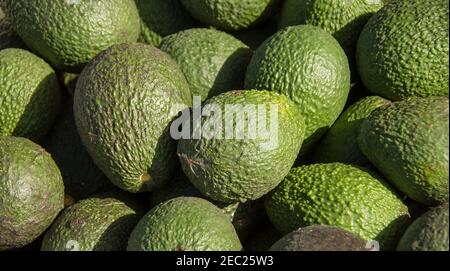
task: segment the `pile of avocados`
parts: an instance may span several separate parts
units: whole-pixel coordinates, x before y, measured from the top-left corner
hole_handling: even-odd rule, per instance
[[[449,2],[440,0],[339,1],[333,0],[0,0],[0,250],[85,251],[388,251],[449,251]]]

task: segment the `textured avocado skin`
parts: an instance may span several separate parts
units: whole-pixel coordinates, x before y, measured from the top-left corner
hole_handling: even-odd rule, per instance
[[[351,106],[343,112],[324,137],[318,147],[317,147],[314,160],[321,163],[338,162],[349,164],[354,164],[362,166],[369,166],[370,163],[358,147],[357,138],[361,123],[377,108],[390,103],[388,100],[378,96],[370,96],[362,99]]]
[[[64,210],[60,216],[55,221],[47,233],[46,233],[42,242],[41,250],[46,251],[122,251],[126,249],[128,239],[131,232],[138,222],[143,213],[142,207],[126,196],[121,195],[117,196],[113,194],[102,194],[78,202]]]
[[[368,1],[366,0],[355,0],[351,1],[333,0],[285,0],[280,17],[279,24],[279,29],[289,26],[304,24],[318,26],[332,34],[338,41],[346,53],[353,64],[356,48],[356,44],[360,34],[364,26],[373,14],[383,7],[383,1],[379,0]]]
[[[344,108],[350,88],[350,72],[347,57],[337,41],[327,32],[317,27],[304,25],[285,28],[278,32],[263,43],[256,51],[247,69],[245,84],[246,89],[259,89],[275,91],[289,96],[298,106],[305,118],[306,128],[305,141],[302,146],[301,155],[305,153],[326,131],[332,125]]]
[[[6,17],[0,6],[0,50],[8,48],[24,48],[25,45],[23,43],[20,38],[17,34],[12,27],[10,20]]]
[[[412,98],[378,108],[361,124],[358,139],[358,143],[361,150],[376,168],[393,184],[401,191],[414,200],[427,205],[435,205],[448,201],[449,193],[449,102],[447,97],[429,97],[427,98]]]
[[[449,5],[449,1],[435,0],[426,1],[420,0],[410,0],[408,1],[390,1],[375,15],[369,21],[362,32],[357,45],[357,58],[358,70],[365,86],[374,93],[395,101],[414,96],[426,97],[431,96],[448,96],[449,92]]]
[[[266,20],[278,10],[282,0],[180,0],[180,1],[193,17],[202,22],[208,25],[216,27],[220,29],[229,31],[236,30],[240,30],[248,28]]]
[[[252,56],[252,51],[242,42],[227,33],[212,29],[190,29],[165,37],[159,48],[169,54],[178,63],[184,74],[189,84],[190,89],[193,96],[201,96],[203,100],[210,98],[226,91],[243,88],[246,68]]]
[[[1,197],[0,212],[0,250],[4,250],[18,248],[22,247],[30,243],[43,233],[50,225],[57,215],[63,209],[64,195],[64,187],[61,175],[57,166],[50,156],[43,148],[27,139],[18,137],[0,136],[0,193]]]
[[[393,190],[383,181],[378,177],[355,166],[338,163],[331,163],[327,164],[314,164],[294,168],[284,180],[266,199],[266,210],[275,227],[285,234],[302,227],[318,224],[334,226],[347,230],[358,235],[367,240],[375,240],[380,242],[381,249],[386,250],[393,249],[401,235],[409,223],[410,218],[407,208]]]
[[[367,251],[371,248],[367,246],[368,242],[348,231],[335,227],[324,225],[314,225],[303,228],[301,228],[286,235],[274,244],[269,250],[272,251]]]
[[[263,201],[259,200],[242,203],[238,202],[228,203],[219,202],[211,200],[206,197],[197,189],[194,186],[184,174],[180,172],[170,181],[163,187],[157,191],[153,192],[151,198],[151,206],[155,206],[168,200],[179,197],[199,197],[208,200],[221,209],[224,213],[228,215],[235,228],[238,235],[241,240],[245,239],[254,229],[260,226],[259,224],[263,218],[265,213]]]
[[[38,140],[44,136],[51,127],[59,110],[60,96],[60,90],[58,80],[54,70],[42,59],[25,50],[21,49],[9,48],[0,51],[0,136],[10,135],[29,138],[33,140]]]
[[[94,163],[82,143],[76,128],[75,121],[73,114],[73,102],[71,98],[64,105],[63,111],[45,141],[44,145],[46,149],[52,156],[59,168],[64,182],[65,194],[70,196],[76,200],[84,199],[98,192],[110,189],[114,187],[111,183]]]
[[[132,192],[149,191],[162,185],[166,180],[170,179],[176,160],[175,154],[176,144],[169,134],[170,122],[177,116],[178,111],[174,109],[177,104],[190,106],[191,96],[186,80],[177,65],[169,56],[153,46],[138,43],[113,46],[101,53],[84,69],[79,78],[74,98],[74,112],[77,128],[84,145],[96,164],[113,183],[125,190]]]
[[[401,239],[397,247],[397,250],[402,251],[449,251],[449,205],[446,203],[428,211],[412,223],[408,228]]]
[[[135,0],[141,19],[141,34],[138,41],[150,44],[158,47],[163,37],[190,28],[194,27],[198,24],[185,9],[178,0]]]
[[[224,202],[243,202],[258,199],[278,185],[292,166],[298,153],[303,140],[304,128],[303,118],[296,105],[285,96],[270,91],[245,90],[227,92],[214,97],[207,101],[204,106],[214,105],[222,110],[220,133],[225,136],[224,128],[231,117],[225,113],[227,105],[248,105],[263,106],[266,110],[266,126],[268,130],[268,136],[257,134],[254,139],[249,138],[247,132],[247,114],[234,114],[232,121],[235,128],[238,119],[245,124],[243,139],[234,138],[213,138],[209,139],[203,136],[199,139],[180,139],[177,152],[180,159],[183,171],[196,188],[211,199]],[[269,105],[277,105],[277,129],[277,134],[270,134],[270,122],[276,120],[270,113]],[[274,145],[266,148],[260,144],[270,142],[269,139],[274,141],[277,135],[277,140]],[[204,117],[202,123],[215,122],[215,116]]]
[[[128,251],[233,251],[238,251],[242,248],[238,237],[228,217],[218,208],[206,200],[193,197],[179,197],[174,199],[167,201],[155,207],[142,218],[131,234],[128,244]]]
[[[6,6],[5,10],[11,19],[14,27],[27,46],[37,52],[58,69],[66,71],[79,71],[88,62],[100,52],[115,44],[136,41],[140,33],[139,22],[139,13],[133,0],[103,0],[93,1],[89,0],[69,1],[39,0],[5,0]]]

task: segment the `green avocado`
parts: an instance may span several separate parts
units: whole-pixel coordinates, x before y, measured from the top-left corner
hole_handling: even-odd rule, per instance
[[[17,34],[12,27],[10,20],[6,16],[0,6],[0,50],[8,48],[24,48],[24,45],[25,46],[20,38]]]
[[[203,199],[192,197],[179,197],[165,202],[155,207],[142,218],[132,232],[128,244],[128,251],[238,251],[242,249],[241,244],[233,226],[230,221],[228,216],[223,213],[220,209],[208,201]]]
[[[43,148],[27,139],[18,137],[0,136],[0,196],[1,200],[0,209],[0,250],[5,250],[19,248],[31,243],[43,233],[50,225],[58,214],[63,209],[64,199],[64,187],[61,175],[57,166],[48,153]]]
[[[323,224],[341,228],[358,235],[367,240],[375,240],[379,242],[381,249],[386,250],[393,249],[411,220],[406,206],[394,191],[378,176],[355,166],[338,163],[330,163],[328,164],[314,164],[294,168],[278,187],[272,191],[266,199],[266,210],[270,219],[277,229],[286,234],[299,228],[319,224]]]
[[[76,125],[83,144],[95,163],[112,182],[119,187],[130,192],[140,192],[154,190],[170,179],[176,164],[176,143],[170,136],[170,123],[177,116],[179,111],[191,105],[191,95],[184,75],[175,62],[167,54],[152,46],[139,43],[114,45],[100,54],[83,70],[79,77],[74,97],[74,113]]]
[[[60,106],[60,90],[58,80],[54,70],[45,61],[31,53],[23,49],[9,48],[0,51],[0,136],[10,135],[29,138],[33,140],[39,140],[46,134],[51,127],[58,113]]]
[[[340,228],[324,225],[314,225],[303,228],[301,228],[286,235],[275,243],[269,250],[272,251],[368,251],[371,249],[375,249],[367,241],[356,235]]]
[[[327,32],[315,26],[301,25],[286,28],[276,33],[263,43],[255,52],[247,70],[245,82],[245,89],[257,89],[275,91],[289,96],[298,106],[305,119],[306,126],[305,141],[302,146],[301,155],[309,150],[335,121],[344,108],[350,89],[350,72],[347,57],[337,41]]]
[[[184,9],[179,0],[135,0],[141,19],[141,34],[138,41],[159,47],[160,42],[163,37],[186,29],[195,27],[197,24],[188,12]]]
[[[212,29],[190,29],[165,37],[160,46],[160,50],[167,52],[178,63],[187,79],[191,92],[193,96],[201,96],[202,100],[215,96],[223,92],[242,88],[244,84],[244,80],[246,68],[252,56],[252,51],[242,42],[227,33]]]
[[[347,164],[354,164],[362,166],[368,166],[370,163],[358,147],[357,140],[360,124],[377,108],[388,104],[391,102],[378,96],[370,96],[364,98],[347,108],[329,130],[320,143],[315,151],[315,161],[323,163],[335,162],[339,162]]]
[[[401,239],[397,247],[397,250],[402,251],[449,251],[449,207],[448,202],[438,207],[433,208],[414,221],[408,228]]]
[[[356,44],[360,34],[364,26],[374,13],[375,14],[384,5],[382,0],[354,0],[350,1],[334,0],[285,0],[280,17],[279,28],[283,28],[289,26],[304,24],[318,26],[332,34],[337,40],[345,51],[349,59],[351,64],[353,64],[356,50]]]
[[[82,143],[77,131],[73,114],[73,102],[71,98],[65,104],[62,112],[58,120],[44,142],[45,149],[52,155],[61,172],[64,183],[66,197],[70,197],[77,201],[88,197],[98,192],[108,190],[114,187],[111,183],[96,166],[87,152]]]
[[[449,2],[441,0],[409,0],[407,1],[390,1],[377,13],[371,18],[364,28],[357,43],[357,54],[356,54],[358,69],[362,81],[369,90],[375,94],[396,101],[415,96],[425,97],[432,96],[443,96],[448,97],[449,91]]]
[[[179,0],[190,13],[191,13],[194,18],[207,25],[216,27],[220,29],[229,31],[246,29],[264,21],[268,19],[277,12],[282,1],[280,0],[217,0]]]
[[[243,202],[260,198],[278,185],[289,171],[295,161],[303,141],[304,127],[303,118],[295,103],[285,96],[275,92],[252,90],[242,90],[223,93],[208,100],[203,106],[203,112],[209,116],[202,118],[202,125],[194,128],[192,135],[189,139],[181,138],[178,144],[178,153],[184,173],[194,185],[203,194],[214,200],[225,202]],[[200,132],[204,133],[200,137],[195,138]]]
[[[41,248],[42,251],[113,251],[126,250],[128,238],[131,232],[136,225],[143,214],[142,208],[134,199],[122,194],[106,193],[82,200],[67,208],[63,212],[55,221],[44,237]]]
[[[135,42],[140,34],[139,15],[134,0],[68,0],[64,1],[46,0],[3,0],[6,7],[4,11],[11,19],[13,27],[29,48],[37,52],[53,66],[60,70],[69,71],[80,71],[85,64],[102,51],[115,44],[131,42]]]
[[[358,144],[361,150],[373,165],[394,185],[409,197],[414,200],[427,205],[435,205],[449,201],[449,100],[445,97],[435,97],[421,98],[415,97],[403,101],[392,103],[377,109],[361,124],[358,139]]]

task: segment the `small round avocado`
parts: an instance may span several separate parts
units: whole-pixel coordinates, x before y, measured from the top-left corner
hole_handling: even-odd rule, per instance
[[[23,49],[9,48],[0,51],[0,136],[12,136],[25,137],[34,140],[39,140],[48,132],[57,116],[60,106],[60,90],[58,80],[54,70],[45,61],[31,53]]]
[[[269,19],[279,8],[282,1],[280,0],[229,0],[225,1],[221,0],[179,0],[190,13],[191,13],[193,17],[207,25],[219,28],[220,29],[229,31],[236,30],[240,30],[248,28]]]
[[[398,102],[388,104],[377,109],[361,124],[358,138],[358,144],[361,150],[373,165],[395,186],[402,192],[412,199],[421,203],[434,206],[448,201],[449,197],[449,101],[447,97],[433,97],[423,98],[415,97]]]
[[[87,63],[100,52],[115,44],[135,42],[140,34],[139,15],[134,0],[69,0],[64,1],[46,0],[5,0],[5,11],[11,20],[13,27],[28,47],[37,52],[53,66],[60,70],[72,72],[78,72]]]
[[[412,223],[406,231],[400,241],[397,247],[397,250],[402,251],[449,251],[449,207],[448,202],[438,207],[433,208],[421,216]]]
[[[301,228],[286,235],[274,244],[269,250],[272,251],[368,251],[372,249],[377,249],[370,246],[370,243],[356,235],[340,228],[324,225],[315,225]]]
[[[115,192],[96,195],[87,199],[82,200],[66,208],[46,233],[42,242],[41,250],[46,251],[112,251],[125,250],[130,233],[136,225],[143,214],[143,210],[135,200],[124,193]]]
[[[363,83],[374,94],[396,101],[415,96],[425,97],[434,96],[449,96],[449,2],[441,0],[409,0],[407,1],[388,1],[386,5],[367,22],[357,42],[357,50],[356,54],[358,70]]]
[[[199,139],[194,138],[199,130],[194,131],[190,139],[181,139],[178,144],[178,153],[184,173],[200,192],[212,199],[223,202],[243,202],[260,198],[278,185],[289,171],[295,161],[303,140],[304,126],[303,118],[295,103],[285,96],[272,91],[247,90],[226,92],[212,98],[205,103],[203,108],[214,108],[222,114],[210,113],[208,117],[203,118],[201,127],[195,128],[210,132],[202,135]],[[211,126],[215,128],[209,130]]]
[[[305,154],[320,138],[335,121],[344,108],[350,89],[350,72],[348,60],[342,48],[332,35],[318,27],[306,25],[301,25],[286,28],[278,32],[265,41],[255,52],[247,69],[245,81],[245,88],[267,90],[281,93],[290,97],[298,106],[305,119],[306,127],[305,140],[300,155]]]
[[[354,164],[362,166],[367,166],[371,164],[358,147],[357,140],[360,124],[376,109],[391,102],[378,96],[370,96],[362,99],[352,105],[341,114],[338,119],[329,130],[322,140],[315,151],[314,161],[322,163],[337,162],[348,164]]]
[[[382,250],[389,250],[394,248],[410,221],[410,217],[407,207],[391,187],[386,184],[381,178],[372,173],[355,166],[338,163],[331,163],[327,164],[311,164],[292,169],[280,185],[269,194],[265,203],[267,213],[274,226],[282,232],[286,234],[299,228],[319,224],[323,224],[338,227],[349,231],[367,240],[375,240],[379,242]]]
[[[155,207],[142,218],[131,234],[128,244],[128,251],[234,251],[239,251],[242,247],[238,237],[228,217],[217,207],[208,201],[203,199],[192,197],[179,197],[165,202]]]
[[[57,166],[48,153],[43,148],[29,140],[24,138],[4,136],[0,136],[0,196],[1,200],[0,209],[0,250],[5,250],[19,248],[31,243],[47,229],[64,206],[64,187],[61,175]]]
[[[212,29],[203,29],[197,28],[182,31],[164,38],[160,46],[161,50],[169,54],[178,64],[182,70],[189,84],[190,89],[193,96],[201,96],[202,100],[213,97],[223,92],[243,88],[246,68],[252,56],[252,51],[242,42],[227,33]]]
[[[111,181],[120,188],[133,193],[150,191],[160,187],[171,178],[174,169],[176,165],[176,143],[170,135],[170,123],[177,117],[178,112],[190,106],[192,101],[188,85],[182,72],[173,59],[167,54],[152,46],[140,43],[115,45],[99,54],[80,74],[74,96],[74,113],[76,126],[83,144],[92,158],[94,162]]]

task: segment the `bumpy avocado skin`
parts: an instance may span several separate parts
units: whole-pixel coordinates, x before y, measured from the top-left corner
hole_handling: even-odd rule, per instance
[[[321,163],[338,162],[349,164],[354,164],[362,166],[367,166],[371,164],[358,147],[357,140],[360,124],[377,108],[390,103],[390,101],[378,96],[370,96],[362,99],[351,106],[342,113],[338,119],[329,130],[320,143],[316,150],[314,160]]]
[[[23,43],[20,38],[17,34],[12,27],[10,20],[6,17],[0,6],[0,50],[8,48],[24,48],[25,45]]]
[[[426,98],[410,98],[406,100],[378,108],[361,124],[358,139],[358,143],[361,150],[375,167],[394,185],[401,191],[414,200],[427,205],[436,205],[448,201],[449,193],[449,100],[445,97],[430,97]]]
[[[449,205],[446,203],[428,211],[412,223],[408,228],[401,239],[397,247],[397,250],[402,251],[449,251]]]
[[[133,251],[239,251],[242,247],[238,237],[227,215],[214,205],[206,200],[193,197],[179,197],[174,199],[167,201],[155,207],[142,218],[131,234],[128,244],[128,250]]]
[[[286,235],[275,243],[269,250],[272,251],[368,251],[371,247],[367,241],[356,235],[340,228],[324,225],[315,225],[301,228]]]
[[[393,190],[380,178],[355,166],[338,163],[331,163],[327,164],[314,164],[294,168],[279,186],[270,193],[265,202],[267,213],[272,222],[282,233],[286,234],[301,227],[319,224],[323,224],[338,227],[349,231],[368,240],[375,240],[379,242],[381,249],[386,250],[393,249],[409,223],[410,219],[407,208]]]
[[[139,40],[140,42],[144,42],[158,47],[163,37],[186,29],[195,27],[198,24],[185,9],[178,0],[135,0],[141,19],[141,34]]]
[[[54,70],[42,59],[23,49],[9,48],[0,51],[0,136],[10,135],[29,138],[33,140],[39,140],[46,134],[51,127],[58,113],[60,106],[60,90],[58,80]]]
[[[258,89],[275,91],[289,96],[298,106],[305,118],[306,128],[305,141],[302,146],[301,155],[305,154],[320,138],[339,116],[345,105],[350,89],[350,72],[347,57],[337,41],[327,32],[315,26],[302,25],[285,28],[266,40],[256,51],[247,69],[245,84],[246,89]]]
[[[71,98],[64,105],[60,116],[45,141],[44,145],[46,149],[52,156],[59,168],[63,178],[65,190],[65,195],[71,197],[77,201],[88,197],[98,192],[114,188],[111,182],[107,179],[101,171],[94,163],[92,159],[87,152],[81,141],[80,137],[77,131],[73,114],[73,102]]]
[[[229,31],[246,29],[264,21],[277,12],[282,1],[280,0],[229,0],[225,1],[221,0],[180,0],[180,1],[193,17],[205,24],[216,27],[220,29]]]
[[[96,164],[112,182],[121,188],[130,192],[150,191],[160,186],[171,177],[176,161],[175,153],[176,145],[169,132],[171,122],[183,108],[191,105],[191,95],[186,81],[182,72],[174,61],[166,54],[152,46],[138,43],[113,46],[100,54],[84,69],[79,78],[74,98],[74,112],[77,128],[84,146]]]
[[[431,96],[448,96],[449,92],[449,15],[449,2],[440,0],[425,1],[421,0],[411,0],[409,1],[390,1],[375,15],[369,21],[362,32],[357,44],[357,57],[358,71],[365,86],[374,93],[395,101],[414,96],[426,97]]]
[[[143,214],[142,207],[127,195],[110,193],[108,194],[102,194],[86,199],[80,201],[64,210],[60,216],[55,221],[44,237],[41,248],[42,251],[121,251],[126,250],[127,243],[130,233],[136,225]]]
[[[203,136],[199,139],[183,139],[179,141],[177,153],[180,158],[183,171],[196,188],[211,199],[224,202],[243,202],[260,198],[278,185],[293,165],[303,140],[304,128],[303,118],[296,105],[285,96],[270,91],[245,90],[225,92],[208,100],[203,107],[214,106],[220,109],[222,113],[219,119],[212,114],[201,121],[203,125],[214,123],[223,124],[215,131],[223,136],[210,138]],[[267,134],[255,132],[253,139],[248,131],[249,122],[243,108],[248,105],[254,105],[256,115],[265,116]],[[237,113],[232,115],[229,105],[237,106]],[[236,130],[243,133],[242,139],[236,137]],[[243,129],[237,128],[239,122],[244,124]],[[226,126],[231,127],[230,123],[236,128],[230,131]],[[263,123],[264,119],[259,116],[257,121]],[[256,108],[262,107],[265,111]]]
[[[175,177],[159,190],[154,192],[150,198],[151,200],[151,206],[155,206],[161,203],[171,199],[183,196],[184,197],[199,197],[208,200],[221,209],[224,213],[228,215],[235,228],[238,235],[241,240],[245,239],[254,229],[260,227],[259,223],[263,220],[265,212],[264,208],[263,201],[259,200],[255,201],[248,201],[244,203],[237,202],[229,203],[218,202],[211,200],[206,197],[197,189],[195,187],[183,173],[178,173],[176,177]]]
[[[30,243],[43,233],[47,229],[58,214],[63,209],[64,195],[64,187],[61,175],[57,166],[48,153],[43,148],[27,139],[18,137],[0,136],[0,193],[1,197],[0,212],[0,250],[4,250],[20,248]]]
[[[374,13],[383,7],[383,1],[379,0],[370,1],[364,0],[343,1],[339,0],[285,0],[280,17],[279,24],[279,29],[289,26],[304,24],[318,26],[332,34],[338,41],[346,53],[353,64],[356,50],[356,44],[360,34],[364,26]]]
[[[246,68],[252,56],[252,51],[242,42],[227,33],[212,29],[205,29],[198,28],[194,29],[190,29],[165,37],[159,48],[169,54],[179,65],[186,77],[193,96],[201,96],[202,100],[212,97],[227,91],[243,88]]]
[[[66,71],[80,71],[82,67],[100,52],[115,44],[132,42],[136,41],[140,33],[139,16],[134,0],[105,0],[93,1],[89,0],[69,1],[39,0],[5,0],[5,10],[11,19],[14,28],[29,48],[37,52],[58,69]]]

